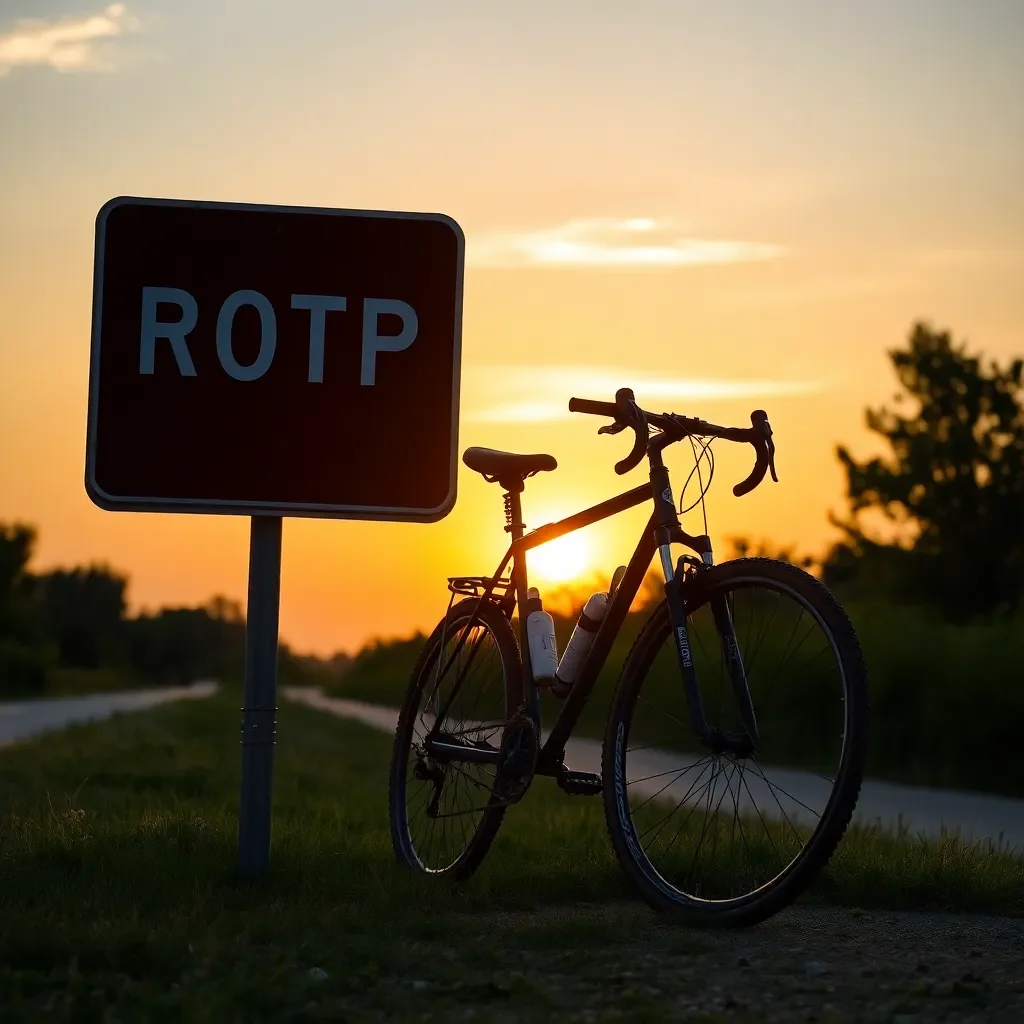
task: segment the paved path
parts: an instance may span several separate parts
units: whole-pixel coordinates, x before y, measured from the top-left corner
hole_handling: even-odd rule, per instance
[[[915,834],[939,835],[944,827],[968,839],[996,839],[1024,854],[1024,800],[967,792],[901,785],[875,780],[864,781],[853,820],[893,829],[902,821]],[[761,766],[772,785],[772,791],[758,775],[745,771],[742,786],[735,775],[727,781],[740,796],[740,809],[750,809],[752,796],[763,815],[775,802],[788,817],[810,819],[806,809],[821,811],[832,785],[809,772]],[[706,767],[702,778],[699,766],[684,773],[685,757],[654,750],[637,750],[628,756],[628,783],[643,795],[678,801],[685,797],[696,775],[698,791],[705,783],[714,788],[713,804],[722,796],[732,804],[724,775],[713,781]],[[397,709],[326,696],[314,688],[284,688],[285,695],[292,700],[393,733],[397,722]],[[587,738],[571,738],[567,744],[566,763],[573,769],[600,773],[601,742]],[[701,796],[703,803],[707,796],[706,788]]]
[[[0,703],[0,747],[75,723],[105,719],[118,712],[147,709],[170,701],[208,697],[216,691],[218,684],[211,682],[198,682],[188,686],[94,694],[77,698],[65,698],[6,703]]]

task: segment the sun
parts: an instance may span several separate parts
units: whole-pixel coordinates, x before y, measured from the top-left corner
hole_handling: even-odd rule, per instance
[[[581,575],[590,562],[590,547],[587,539],[578,532],[564,536],[528,551],[527,566],[531,581],[534,576],[549,582],[560,583],[569,581]]]

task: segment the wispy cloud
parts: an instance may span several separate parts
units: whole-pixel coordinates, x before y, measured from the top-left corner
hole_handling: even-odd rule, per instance
[[[818,381],[678,378],[609,367],[563,366],[544,368],[496,365],[469,369],[467,394],[474,401],[465,412],[464,419],[480,422],[539,422],[571,418],[567,401],[573,396],[611,401],[617,388],[631,386],[640,405],[657,410],[687,411],[678,407],[680,401],[704,402],[748,398],[758,401],[767,398],[818,393],[826,389],[826,384]]]
[[[113,39],[140,27],[137,19],[130,15],[124,3],[112,3],[99,12],[51,20],[27,19],[18,20],[10,31],[0,34],[0,77],[7,76],[14,67],[47,66],[60,72],[113,70],[114,66],[111,46]]]
[[[473,266],[506,268],[532,266],[567,267],[679,267],[775,259],[785,252],[780,246],[755,242],[688,237],[675,222],[646,217],[624,219],[583,219],[544,229],[522,232],[497,232],[470,240],[467,247],[468,262]]]

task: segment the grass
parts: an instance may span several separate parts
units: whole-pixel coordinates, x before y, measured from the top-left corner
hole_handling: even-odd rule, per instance
[[[641,1019],[661,1019],[649,993],[625,987],[608,1003],[607,979],[634,955],[695,956],[704,947],[701,933],[673,926],[638,904],[611,854],[599,801],[567,797],[543,778],[509,815],[483,868],[462,888],[404,874],[393,865],[385,816],[389,737],[288,702],[281,708],[275,775],[272,871],[262,885],[241,884],[234,875],[239,764],[237,693],[72,728],[36,742],[0,751],[0,1015],[5,1020],[375,1020],[388,1015],[446,1020],[471,1006],[484,1014],[514,1005],[542,1017],[571,1009],[620,1010]],[[851,833],[806,901],[861,907],[960,909],[1024,915],[1024,862],[951,839],[923,842],[863,830]]]

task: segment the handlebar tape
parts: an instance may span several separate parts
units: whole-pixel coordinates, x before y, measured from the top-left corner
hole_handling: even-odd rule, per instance
[[[748,493],[759,485],[762,481],[770,463],[770,455],[769,446],[771,434],[771,429],[768,423],[766,411],[756,410],[751,413],[751,422],[755,437],[751,442],[755,448],[756,456],[755,464],[749,476],[733,487],[733,494],[738,497]]]
[[[602,415],[614,418],[617,414],[617,406],[613,403],[583,399],[574,397],[569,399],[569,411],[595,415]]]
[[[647,452],[649,433],[646,417],[636,402],[634,394],[630,388],[621,388],[616,393],[617,420],[631,427],[634,431],[634,445],[628,456],[615,464],[615,472],[620,475],[627,473],[641,462]]]

